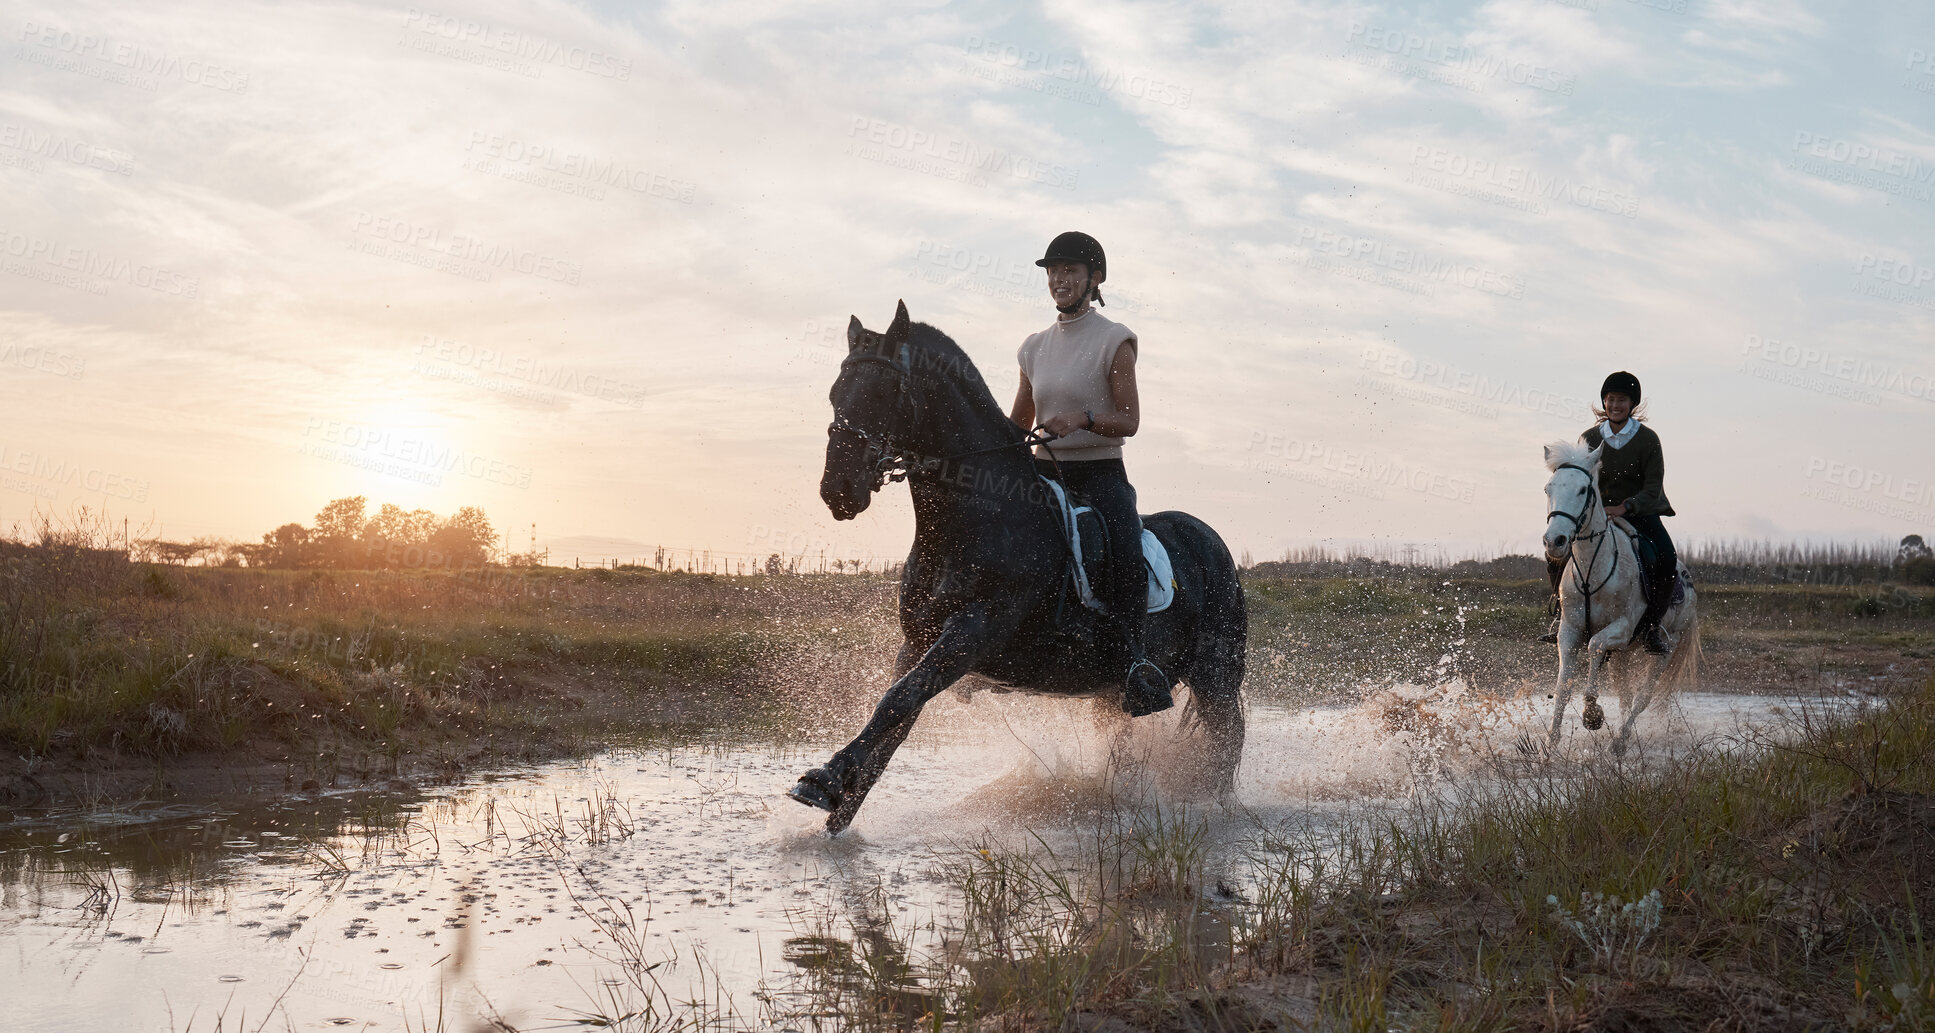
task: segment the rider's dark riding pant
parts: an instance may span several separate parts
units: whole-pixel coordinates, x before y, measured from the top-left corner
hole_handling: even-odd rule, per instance
[[[1141,625],[1147,605],[1147,574],[1142,560],[1141,531],[1135,490],[1128,480],[1123,462],[1119,458],[1060,462],[1063,485],[1100,513],[1108,530],[1108,561],[1096,587],[1101,598],[1118,625],[1124,653],[1120,658],[1123,668],[1141,656]],[[1038,459],[1037,466],[1044,476],[1055,477],[1054,463]]]
[[[1675,547],[1659,515],[1636,516],[1629,514],[1626,518],[1642,538],[1652,545],[1657,558],[1649,577],[1652,600],[1642,620],[1642,627],[1656,624],[1670,606],[1669,595],[1677,567],[1677,556]]]

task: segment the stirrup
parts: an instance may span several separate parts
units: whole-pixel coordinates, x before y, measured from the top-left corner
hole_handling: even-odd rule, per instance
[[[1140,717],[1166,710],[1173,706],[1172,686],[1167,676],[1157,665],[1145,658],[1138,658],[1131,665],[1124,679],[1123,709],[1132,717]],[[1139,678],[1138,674],[1145,667],[1154,672],[1155,685],[1151,686],[1146,678]]]
[[[1639,636],[1642,647],[1646,653],[1654,655],[1668,655],[1671,651],[1667,648],[1662,635],[1662,630],[1658,624],[1654,624],[1649,627]]]

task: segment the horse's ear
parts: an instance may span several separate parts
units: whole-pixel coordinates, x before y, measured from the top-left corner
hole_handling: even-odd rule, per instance
[[[1556,468],[1555,455],[1555,444],[1548,443],[1543,446],[1543,456],[1545,464],[1551,469]]]
[[[910,333],[911,325],[911,320],[903,300],[897,302],[897,308],[895,316],[887,331],[886,335],[889,341],[898,342],[905,341]]]
[[[1597,466],[1603,457],[1605,446],[1603,439],[1601,444],[1593,448],[1585,457],[1587,465]]]
[[[847,331],[847,336],[850,352],[858,348],[860,344],[865,331],[863,326],[856,316],[850,316],[850,321]]]

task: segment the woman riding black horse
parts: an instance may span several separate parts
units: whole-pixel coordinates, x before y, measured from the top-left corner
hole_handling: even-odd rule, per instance
[[[805,772],[787,795],[828,812],[827,829],[837,833],[851,821],[930,699],[971,674],[985,687],[1072,697],[1111,694],[1120,683],[1120,668],[1097,647],[1107,638],[1086,606],[1068,603],[1070,549],[1065,524],[1027,449],[1031,438],[1004,413],[963,349],[935,327],[913,322],[903,303],[885,333],[870,332],[855,318],[849,322],[849,352],[828,395],[834,409],[819,494],[836,520],[854,519],[886,483],[904,478],[913,502],[915,536],[900,578],[899,619],[903,640],[894,663],[894,681],[859,732],[824,764]],[[1219,796],[1230,791],[1245,735],[1241,685],[1245,666],[1248,622],[1241,580],[1227,546],[1211,527],[1187,513],[1166,511],[1149,514],[1145,522],[1172,559],[1173,601],[1142,624],[1142,641],[1149,657],[1189,686],[1200,749],[1183,754],[1198,786]]]
[[[1139,430],[1139,398],[1136,380],[1137,336],[1126,327],[1106,318],[1091,305],[1104,305],[1099,288],[1107,276],[1106,256],[1099,242],[1087,234],[1070,231],[1056,236],[1037,265],[1046,268],[1049,292],[1060,315],[1049,328],[1029,336],[1019,349],[1020,380],[1010,419],[1024,430],[1039,426],[1055,438],[1054,445],[1037,447],[1037,466],[1045,477],[1058,477],[1103,517],[1108,536],[1107,569],[1098,580],[1113,628],[1112,664],[1124,673],[1124,710],[1138,718],[1173,706],[1171,680],[1143,654],[1141,629],[1148,595],[1136,494],[1127,477],[1121,454],[1124,441]]]
[[[1663,452],[1658,435],[1643,423],[1641,384],[1633,374],[1623,371],[1608,375],[1601,388],[1602,406],[1593,411],[1602,421],[1579,435],[1586,447],[1600,449],[1599,489],[1608,517],[1623,517],[1654,550],[1656,559],[1648,571],[1649,602],[1635,634],[1648,653],[1667,653],[1658,624],[1671,603],[1670,597],[1677,566],[1676,549],[1660,517],[1676,515],[1663,490]],[[1548,561],[1555,613],[1566,560]],[[1557,642],[1558,625],[1556,615],[1552,629],[1541,641]]]

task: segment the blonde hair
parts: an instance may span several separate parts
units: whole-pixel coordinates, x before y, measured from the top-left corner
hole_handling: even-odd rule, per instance
[[[1630,419],[1642,422],[1646,421],[1645,403],[1642,402],[1632,408],[1629,415]],[[1595,405],[1590,408],[1596,418],[1603,421],[1609,419],[1607,412],[1601,406]]]

